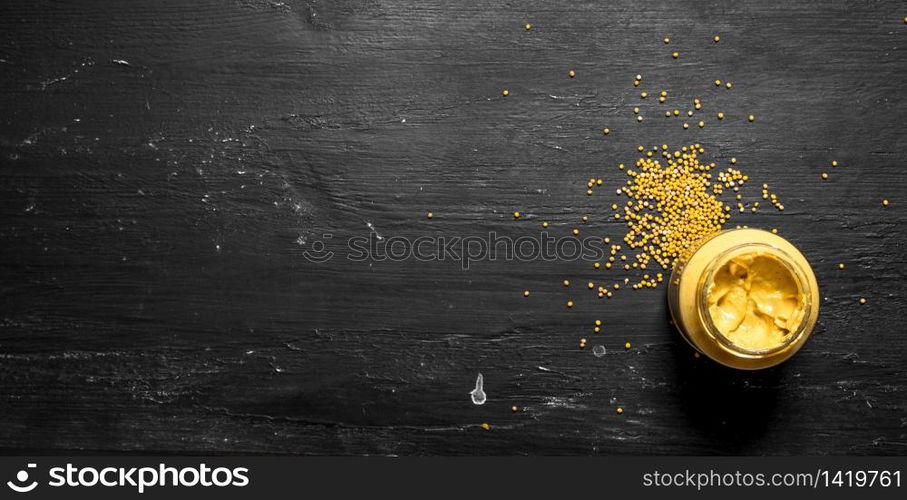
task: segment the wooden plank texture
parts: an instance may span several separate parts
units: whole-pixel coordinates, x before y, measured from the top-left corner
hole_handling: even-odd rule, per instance
[[[128,2],[124,1],[3,1],[0,15],[0,451],[333,454],[905,454],[907,443],[904,217],[907,212],[907,10],[901,1],[800,0],[783,2],[551,1],[223,0]],[[560,237],[588,213],[584,233],[621,238],[622,224],[609,218],[615,188],[627,179],[614,165],[636,160],[636,145],[702,143],[716,162],[735,157],[756,184],[770,183],[787,210],[737,214],[730,223],[777,229],[801,248],[815,268],[823,295],[819,325],[805,348],[786,365],[756,373],[735,372],[697,358],[668,324],[664,289],[621,292],[605,301],[560,281],[619,280],[638,273],[594,271],[588,261],[483,260],[465,269],[456,261],[351,261],[342,257],[349,237],[539,236],[541,219]],[[640,101],[640,90],[671,92],[669,103],[704,99],[708,127],[684,130],[651,99]],[[323,264],[305,259],[319,240],[338,255]],[[473,406],[468,393],[483,372],[488,402]],[[584,182],[601,176],[606,188],[586,197]],[[715,78],[734,82],[733,90],[714,88]],[[604,333],[591,334],[595,318],[605,323]],[[729,115],[720,124],[712,117],[719,108]],[[591,354],[594,344],[607,348],[605,357]],[[641,88],[631,86],[637,72],[645,76]],[[642,124],[629,110],[642,106]]]

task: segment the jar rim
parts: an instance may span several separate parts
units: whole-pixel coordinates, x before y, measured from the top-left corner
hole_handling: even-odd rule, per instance
[[[724,348],[738,356],[756,358],[773,355],[786,349],[797,342],[808,328],[811,309],[811,293],[806,273],[787,252],[771,244],[759,242],[747,242],[731,247],[718,254],[701,277],[697,286],[697,307],[701,322],[705,329],[707,334],[719,342]],[[763,252],[773,255],[789,272],[796,284],[803,308],[798,325],[787,338],[784,342],[770,348],[757,350],[744,348],[735,343],[725,336],[715,324],[708,307],[708,296],[709,290],[714,281],[715,273],[725,265],[732,258],[754,252]]]

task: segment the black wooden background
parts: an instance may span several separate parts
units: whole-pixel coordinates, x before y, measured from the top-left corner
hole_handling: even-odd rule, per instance
[[[907,389],[903,219],[907,205],[907,6],[901,1],[676,2],[311,0],[131,1],[3,2],[0,14],[0,295],[0,448],[4,453],[106,451],[201,453],[399,454],[901,454],[907,451]],[[463,270],[458,262],[352,262],[341,256],[347,237],[539,235],[541,220],[550,220],[552,235],[565,235],[588,213],[584,233],[620,238],[622,224],[609,218],[623,174],[614,165],[636,160],[636,145],[700,143],[722,165],[732,156],[756,184],[746,198],[753,201],[764,181],[778,192],[787,210],[737,214],[731,223],[777,229],[801,248],[814,265],[823,294],[820,322],[803,351],[782,367],[755,373],[730,371],[694,355],[668,324],[664,290],[622,290],[610,301],[560,281],[621,280],[632,272],[593,270],[588,261],[483,261]],[[641,102],[638,92],[664,90],[687,110],[693,97],[704,99],[706,128],[684,130],[652,98]],[[320,265],[304,258],[320,240],[339,255]],[[474,406],[468,397],[479,371],[484,374],[488,403]],[[583,183],[600,176],[606,184],[590,198]],[[715,77],[736,84],[732,90],[714,88]],[[632,106],[642,106],[646,121],[636,123]],[[595,318],[604,321],[604,333],[590,332]]]

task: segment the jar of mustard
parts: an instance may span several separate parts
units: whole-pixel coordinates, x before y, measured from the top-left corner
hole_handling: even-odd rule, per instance
[[[678,257],[669,282],[668,295],[669,306],[674,322],[683,336],[696,350],[722,364],[739,369],[759,369],[777,365],[794,355],[807,340],[817,320],[819,309],[819,291],[815,276],[809,263],[799,250],[782,237],[767,231],[746,228],[720,231],[706,238],[684,255]]]

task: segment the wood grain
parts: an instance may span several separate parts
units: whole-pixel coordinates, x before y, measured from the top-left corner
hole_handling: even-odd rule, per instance
[[[907,10],[897,1],[681,2],[530,2],[173,0],[149,2],[5,2],[0,9],[0,295],[0,451],[329,454],[904,454],[907,449],[904,217],[907,204]],[[786,365],[758,373],[735,372],[698,359],[668,325],[664,289],[622,292],[607,302],[559,281],[622,280],[628,273],[595,271],[585,261],[482,261],[465,270],[456,261],[353,262],[341,257],[348,237],[538,235],[540,220],[550,220],[552,234],[565,234],[587,213],[585,233],[620,238],[622,226],[608,217],[614,189],[586,197],[584,181],[594,175],[613,188],[626,179],[614,166],[636,160],[636,145],[703,143],[718,163],[733,157],[758,185],[767,181],[784,200],[786,211],[739,214],[731,223],[778,229],[802,249],[816,269],[823,296],[820,324],[806,347]],[[720,108],[729,118],[686,130],[637,92],[669,90],[671,103],[703,98],[709,119]],[[303,257],[326,233],[337,257],[319,265]],[[475,407],[468,396],[478,372],[484,373],[488,403]],[[732,91],[713,87],[715,77],[735,83]],[[633,105],[642,106],[646,121],[636,124]],[[594,319],[605,322],[604,334],[591,334]],[[630,84],[636,73],[645,75],[640,90]],[[608,349],[600,359],[590,352],[599,343]]]

